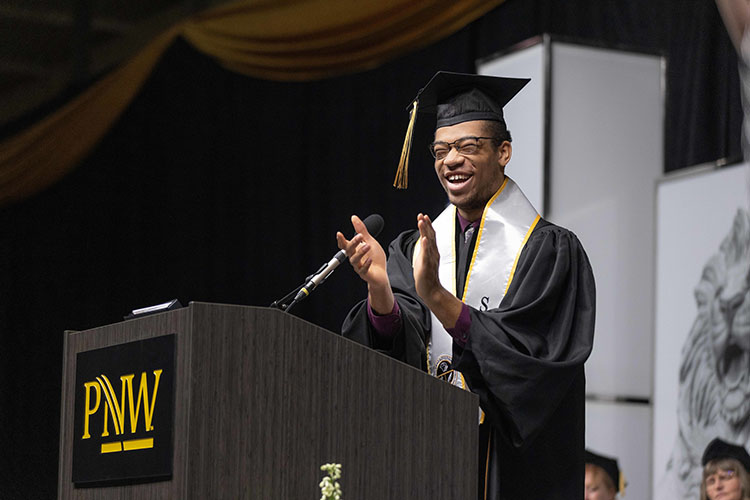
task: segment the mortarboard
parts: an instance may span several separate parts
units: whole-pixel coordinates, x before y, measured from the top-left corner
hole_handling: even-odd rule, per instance
[[[614,458],[608,457],[594,453],[588,450],[585,450],[585,463],[595,465],[603,469],[611,479],[613,484],[620,496],[624,496],[626,481],[618,466],[617,460]]]
[[[508,78],[438,71],[419,92],[409,107],[410,118],[394,185],[398,188],[407,188],[408,164],[417,113],[436,114],[436,128],[453,125],[467,121],[480,120],[500,121],[504,123],[503,108],[531,79],[525,78]]]
[[[741,463],[745,468],[747,472],[750,472],[750,456],[744,447],[726,442],[718,438],[714,438],[709,444],[704,451],[701,462],[704,467],[709,462],[713,460],[729,458],[735,459]]]

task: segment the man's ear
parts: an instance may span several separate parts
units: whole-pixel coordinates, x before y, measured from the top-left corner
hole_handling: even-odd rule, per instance
[[[503,141],[498,148],[498,162],[503,169],[509,162],[511,158],[512,154],[512,144],[508,141]]]

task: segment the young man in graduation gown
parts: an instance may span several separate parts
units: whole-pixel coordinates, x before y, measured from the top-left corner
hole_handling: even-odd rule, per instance
[[[580,499],[584,493],[584,363],[592,348],[595,310],[595,285],[588,258],[574,233],[543,220],[513,181],[503,173],[512,156],[511,139],[501,109],[529,80],[524,80],[438,72],[413,103],[411,133],[416,112],[437,113],[437,124],[431,150],[437,175],[451,203],[435,220],[419,213],[415,229],[401,234],[390,246],[388,257],[357,216],[351,217],[357,235],[350,240],[337,232],[338,244],[368,287],[368,298],[352,310],[343,325],[344,335],[480,395],[479,498],[517,500]]]

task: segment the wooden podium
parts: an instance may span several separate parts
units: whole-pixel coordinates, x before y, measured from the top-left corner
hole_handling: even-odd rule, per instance
[[[478,397],[284,312],[272,309],[192,302],[188,307],[80,332],[65,332],[58,493],[61,499],[198,499],[320,499],[321,464],[332,462],[343,464],[341,483],[345,499],[358,500],[410,499],[475,499],[477,490]],[[158,481],[79,487],[72,480],[74,444],[82,435],[74,426],[77,393],[76,368],[78,353],[174,334],[174,385],[171,476]]]

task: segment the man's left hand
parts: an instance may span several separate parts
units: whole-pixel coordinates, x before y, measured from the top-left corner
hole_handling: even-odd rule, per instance
[[[414,264],[414,278],[417,294],[428,304],[431,297],[438,293],[442,286],[439,279],[438,271],[440,256],[437,246],[435,232],[430,220],[429,216],[420,213],[417,217],[417,224],[420,235],[420,250]]]
[[[440,260],[440,256],[437,246],[435,231],[428,216],[420,213],[417,218],[417,224],[420,234],[419,245],[420,249],[414,263],[414,280],[417,293],[427,306],[435,315],[445,328],[453,328],[461,312],[463,305],[461,301],[441,285],[438,272]]]

